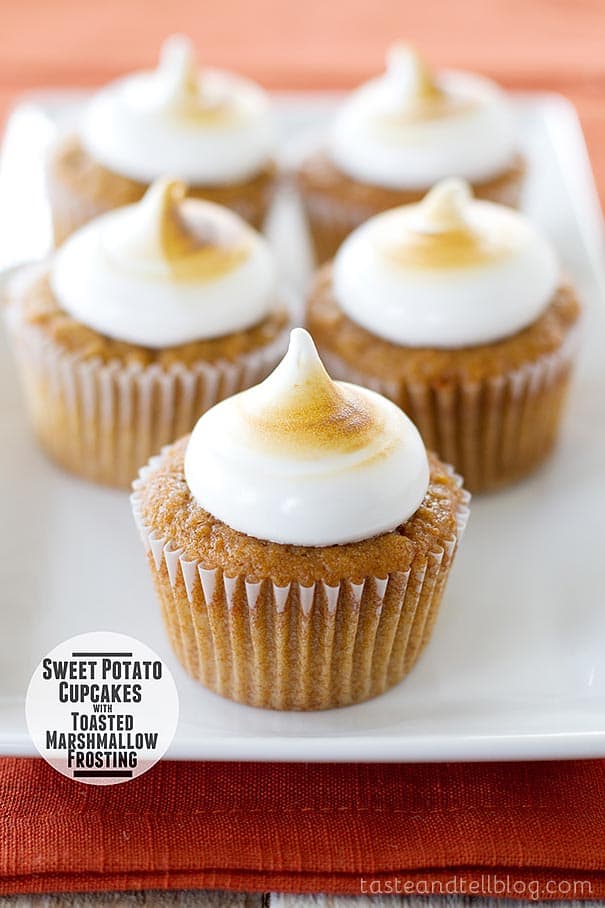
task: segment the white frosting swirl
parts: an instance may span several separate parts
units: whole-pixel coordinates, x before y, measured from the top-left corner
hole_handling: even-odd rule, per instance
[[[410,347],[455,348],[489,343],[514,334],[534,321],[548,305],[559,282],[559,268],[552,248],[523,215],[503,206],[472,198],[468,184],[458,180],[447,180],[436,186],[420,203],[393,209],[370,219],[347,238],[336,255],[333,270],[333,291],[338,304],[355,322],[388,341]]]
[[[185,456],[185,477],[192,494],[200,506],[237,531],[278,543],[321,546],[359,541],[394,529],[412,516],[426,495],[429,473],[426,451],[416,427],[397,406],[374,392],[351,384],[331,381],[320,360],[309,333],[299,328],[292,332],[288,353],[272,374],[263,383],[217,404],[200,418],[191,436]]]
[[[441,179],[454,176],[474,181],[488,180],[510,166],[517,150],[517,140],[513,114],[505,93],[491,81],[475,74],[453,71],[444,71],[433,77],[417,54],[410,48],[398,45],[390,50],[386,74],[363,85],[348,98],[334,121],[329,140],[329,153],[335,164],[346,174],[359,181],[394,189],[424,189]]]
[[[174,36],[163,44],[158,70],[135,73],[112,82],[95,95],[86,109],[80,129],[81,142],[91,157],[110,170],[140,182],[150,182],[168,173],[194,185],[220,185],[243,181],[253,177],[267,164],[274,150],[274,134],[268,99],[260,87],[245,78],[221,70],[209,69],[198,72],[192,46],[183,36]]]
[[[50,273],[51,287],[61,307],[80,322],[111,338],[156,349],[217,337],[245,329],[261,321],[274,306],[276,295],[276,266],[267,242],[233,212],[209,202],[185,197],[185,184],[164,179],[152,185],[141,202],[112,211],[94,220],[70,236],[55,254]]]

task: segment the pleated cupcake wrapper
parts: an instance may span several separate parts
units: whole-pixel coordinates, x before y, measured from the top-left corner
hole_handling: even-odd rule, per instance
[[[356,204],[345,199],[336,203],[332,197],[326,197],[316,193],[309,192],[305,197],[304,201],[305,207],[311,219],[325,225],[333,225],[339,230],[352,230],[377,212],[372,206]]]
[[[307,216],[317,264],[322,264],[332,258],[343,241],[351,232],[371,217],[386,209],[384,207],[361,203],[347,198],[338,199],[333,196],[326,196],[319,191],[309,190],[302,190],[302,203]],[[520,173],[517,177],[508,180],[490,190],[489,197],[491,201],[512,207],[519,207],[524,174]],[[483,196],[479,190],[478,197]]]
[[[192,365],[175,364],[165,368],[159,365],[122,364],[117,361],[105,363],[98,359],[82,360],[79,355],[67,352],[37,329],[9,319],[33,425],[42,445],[52,457],[69,470],[97,482],[128,488],[142,465],[162,447],[190,431],[201,414],[217,402],[262,380],[282,358],[288,342],[286,330],[264,347],[241,356],[237,362],[219,361],[214,363],[198,362]]]
[[[428,448],[436,451],[442,460],[452,464],[464,478],[465,486],[473,492],[494,488],[525,475],[540,464],[550,452],[556,439],[572,365],[578,344],[579,330],[573,328],[559,349],[521,367],[481,381],[463,381],[445,384],[383,380],[354,368],[320,345],[320,353],[327,369],[334,378],[364,385],[393,400],[407,412],[419,429]]]
[[[72,233],[93,219],[107,212],[111,207],[85,197],[79,196],[74,192],[65,187],[54,176],[51,171],[47,168],[46,181],[46,187],[50,205],[55,246],[59,245]]]
[[[254,706],[278,709],[321,709],[361,702],[388,689],[407,675],[430,636],[454,553],[468,520],[470,496],[464,491],[456,515],[456,533],[436,544],[430,553],[416,556],[409,569],[383,577],[367,576],[360,582],[345,577],[334,585],[321,580],[310,585],[294,582],[283,585],[270,578],[260,580],[243,575],[229,576],[221,569],[184,556],[183,550],[145,524],[141,511],[140,491],[162,457],[155,457],[141,471],[131,499],[133,512],[151,567],[166,629],[175,653],[189,674],[220,695]]]
[[[357,227],[377,212],[365,206],[346,201],[336,202],[330,197],[325,197],[316,193],[303,194],[303,207],[307,218],[316,264],[321,265],[333,258],[345,238]]]
[[[228,207],[259,231],[263,230],[264,224],[275,194],[275,187],[269,185],[259,198],[249,198],[243,197],[234,199],[230,202]]]
[[[72,233],[88,222],[114,208],[119,207],[120,203],[104,204],[77,193],[64,185],[53,175],[52,170],[48,167],[46,177],[46,186],[50,204],[55,245],[59,245]],[[255,228],[261,231],[276,190],[274,183],[269,183],[263,191],[257,190],[251,195],[243,191],[240,196],[228,196],[227,206]],[[130,197],[120,204],[133,204]]]
[[[490,201],[510,207],[515,208],[519,208],[522,200],[522,193],[525,176],[525,172],[521,172],[516,179],[511,179],[502,184],[498,189],[490,191]],[[478,197],[482,197],[479,193]]]
[[[332,196],[323,195],[320,191],[306,190],[303,194],[304,205],[311,217],[323,223],[332,223],[341,227],[352,229],[367,219],[383,209],[370,204],[363,204],[346,198],[336,199]],[[511,178],[499,188],[490,193],[491,200],[514,208],[519,202],[520,190],[523,180],[523,174],[518,178]],[[429,190],[411,194],[419,199]],[[478,197],[482,196],[479,191]]]

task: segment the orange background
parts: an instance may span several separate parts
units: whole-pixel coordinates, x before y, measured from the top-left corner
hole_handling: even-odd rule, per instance
[[[129,67],[150,63],[162,38],[174,29],[189,32],[210,61],[235,65],[269,85],[295,87],[347,86],[381,66],[385,44],[397,36],[420,43],[436,62],[474,65],[514,84],[563,84],[597,96],[604,77],[605,4],[600,0],[402,0],[230,0],[9,0],[2,0],[2,82],[6,84],[69,84],[75,80],[93,84]]]
[[[0,0],[0,114],[5,114],[12,100],[23,90],[49,86],[94,86],[128,69],[152,63],[162,38],[174,30],[187,32],[197,43],[203,60],[235,67],[271,88],[338,88],[351,86],[381,69],[385,46],[396,37],[411,41],[423,49],[431,63],[466,66],[490,74],[511,88],[552,89],[564,93],[576,104],[582,119],[601,193],[605,197],[605,0],[59,0],[57,0]]]

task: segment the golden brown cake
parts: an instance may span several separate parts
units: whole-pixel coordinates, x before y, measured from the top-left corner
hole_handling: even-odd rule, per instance
[[[90,220],[114,208],[139,201],[154,180],[167,176],[180,178],[189,185],[189,195],[229,207],[259,231],[262,227],[277,185],[277,171],[274,161],[274,141],[268,99],[257,85],[231,72],[197,67],[193,46],[182,36],[173,36],[163,44],[158,70],[133,73],[107,85],[96,93],[84,109],[76,134],[61,139],[51,151],[47,167],[47,185],[56,244]]]
[[[128,488],[141,465],[163,446],[190,430],[199,416],[215,402],[264,378],[276,364],[286,348],[290,318],[286,307],[276,299],[274,267],[266,243],[234,215],[209,203],[183,198],[185,187],[168,182],[155,184],[141,202],[105,216],[74,234],[46,267],[25,270],[11,293],[7,314],[33,428],[44,450],[64,468],[96,482]]]
[[[71,136],[59,143],[53,150],[47,166],[47,188],[51,209],[55,244],[59,245],[72,233],[87,222],[111,209],[140,201],[150,184],[134,180],[109,170],[94,160],[85,150],[76,136]],[[261,230],[273,199],[277,183],[277,170],[274,163],[269,163],[253,177],[245,181],[219,186],[188,186],[188,196],[200,198],[228,207],[243,218],[257,230]]]
[[[325,152],[320,150],[306,157],[294,176],[306,216],[316,263],[321,264],[331,260],[346,237],[357,227],[374,215],[392,208],[420,201],[428,189],[414,190],[395,190],[353,180],[336,167]],[[511,166],[496,176],[485,181],[472,183],[473,194],[478,198],[489,200],[513,207],[519,207],[526,168],[522,157],[518,154]]]
[[[335,377],[360,383],[382,392],[405,410],[417,425],[426,444],[463,475],[467,487],[474,492],[499,487],[523,476],[543,462],[553,448],[557,436],[575,354],[581,309],[572,286],[562,280],[552,262],[538,261],[549,272],[537,288],[522,287],[523,272],[513,275],[521,289],[507,306],[507,280],[512,280],[513,258],[522,252],[508,245],[504,260],[493,264],[493,278],[489,278],[490,261],[464,267],[459,262],[467,247],[458,237],[453,248],[454,261],[441,269],[434,258],[453,228],[440,230],[433,221],[429,232],[418,219],[418,211],[429,202],[429,198],[413,214],[418,232],[413,242],[407,231],[410,222],[393,212],[391,232],[399,246],[400,259],[393,273],[393,258],[385,266],[389,279],[395,274],[400,281],[387,316],[380,284],[375,282],[362,311],[344,283],[359,281],[360,248],[344,246],[338,260],[341,273],[335,287],[334,265],[326,265],[318,272],[307,301],[306,322],[330,371]],[[531,311],[509,313],[524,291]],[[427,312],[432,322],[423,336],[412,334]],[[491,329],[498,336],[476,343],[474,331]],[[433,190],[433,210],[444,203],[442,188]],[[497,228],[491,233],[488,255],[494,253],[499,242]],[[527,280],[537,277],[530,259],[519,267],[527,267]],[[484,289],[495,283],[504,289],[500,298]],[[455,196],[460,187],[445,185],[445,196]],[[516,224],[502,225],[508,241]],[[426,255],[426,283],[418,260]],[[448,344],[448,325],[459,336]],[[438,300],[436,286],[443,277],[443,295]],[[519,318],[526,323],[513,331],[501,326],[514,327]],[[467,311],[464,300],[473,299],[477,299]],[[432,302],[443,306],[430,313]],[[548,255],[539,247],[535,256]],[[409,254],[416,257],[415,265],[408,260]],[[415,343],[403,343],[408,335]],[[393,322],[387,326],[385,319],[392,316]],[[367,242],[373,226],[369,221]]]
[[[310,710],[353,704],[382,693],[409,673],[430,637],[453,558],[468,512],[468,496],[450,468],[425,453],[417,432],[401,412],[373,393],[334,385],[319,366],[307,335],[297,328],[287,357],[264,384],[214,408],[201,419],[191,438],[183,438],[150,462],[134,485],[133,509],[143,540],[169,639],[185,670],[211,690],[242,703],[269,708]],[[366,537],[370,511],[381,514],[382,530]],[[356,489],[356,495],[331,499],[343,481]],[[200,497],[230,517],[227,523],[201,505]],[[247,512],[242,495],[255,498]],[[332,508],[336,520],[326,518]]]
[[[386,74],[362,85],[345,100],[322,147],[306,155],[293,176],[306,214],[317,263],[321,264],[332,258],[347,235],[370,217],[389,209],[420,200],[436,181],[449,177],[465,178],[477,197],[514,207],[519,206],[526,164],[519,151],[514,118],[507,97],[493,82],[475,74],[450,71],[431,73],[419,55],[411,48],[396,44],[388,53]]]

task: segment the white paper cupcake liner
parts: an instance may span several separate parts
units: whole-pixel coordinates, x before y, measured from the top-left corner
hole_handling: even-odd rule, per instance
[[[252,576],[228,576],[222,568],[184,557],[182,549],[144,524],[139,492],[162,458],[155,457],[141,470],[131,498],[134,516],[148,558],[169,639],[176,654],[188,673],[214,692],[247,705],[277,709],[315,710],[357,703],[377,695],[399,682],[411,669],[430,636],[452,561],[469,516],[469,494],[463,491],[456,515],[456,532],[451,537],[437,542],[429,553],[418,553],[408,569],[384,577],[368,576],[359,583],[345,577],[334,585],[321,580],[307,586],[294,581],[283,586],[270,578],[260,580]],[[462,479],[454,477],[459,488]]]
[[[104,203],[100,198],[93,198],[78,191],[60,180],[54,172],[52,160],[46,167],[46,189],[51,211],[54,241],[56,246],[60,245],[68,236],[93,219],[123,204],[132,204],[133,200],[132,195],[121,201],[114,199]],[[276,191],[277,178],[267,181],[266,186],[250,195],[244,186],[239,194],[225,190],[224,202],[217,200],[219,204],[224,204],[259,231],[262,229]],[[216,191],[209,190],[209,198],[216,198]],[[197,187],[191,187],[195,193]]]
[[[50,208],[52,222],[54,243],[57,247],[72,233],[93,219],[107,212],[112,206],[102,205],[98,200],[76,193],[60,181],[53,172],[53,165],[50,161],[46,169],[46,190]]]
[[[473,492],[482,491],[500,486],[524,476],[545,460],[555,444],[579,337],[579,330],[575,327],[557,350],[506,373],[480,381],[463,381],[447,384],[387,380],[368,375],[350,365],[322,345],[318,345],[323,362],[333,378],[364,385],[391,399],[403,409],[417,425],[427,448],[435,451],[442,460],[452,464],[463,477],[465,486]]]
[[[306,214],[317,263],[322,264],[333,258],[341,244],[351,232],[371,217],[387,209],[382,206],[347,197],[338,198],[335,194],[325,194],[319,189],[304,187],[300,192],[304,210]],[[521,169],[518,174],[500,182],[489,183],[489,192],[480,185],[475,187],[476,198],[487,198],[494,202],[515,208],[519,207],[524,179],[524,173]],[[422,197],[427,190],[420,192],[410,192],[409,203]],[[395,207],[402,202],[394,202]]]
[[[281,359],[287,346],[288,332],[284,329],[272,342],[239,357],[236,363],[222,360],[211,363],[199,361],[192,365],[176,364],[166,368],[159,365],[123,364],[117,361],[103,362],[97,358],[84,360],[77,354],[68,352],[38,329],[9,318],[14,345],[34,429],[44,449],[65,468],[93,481],[128,488],[141,465],[164,446],[190,431],[201,414],[219,401],[260,381],[269,374]]]

